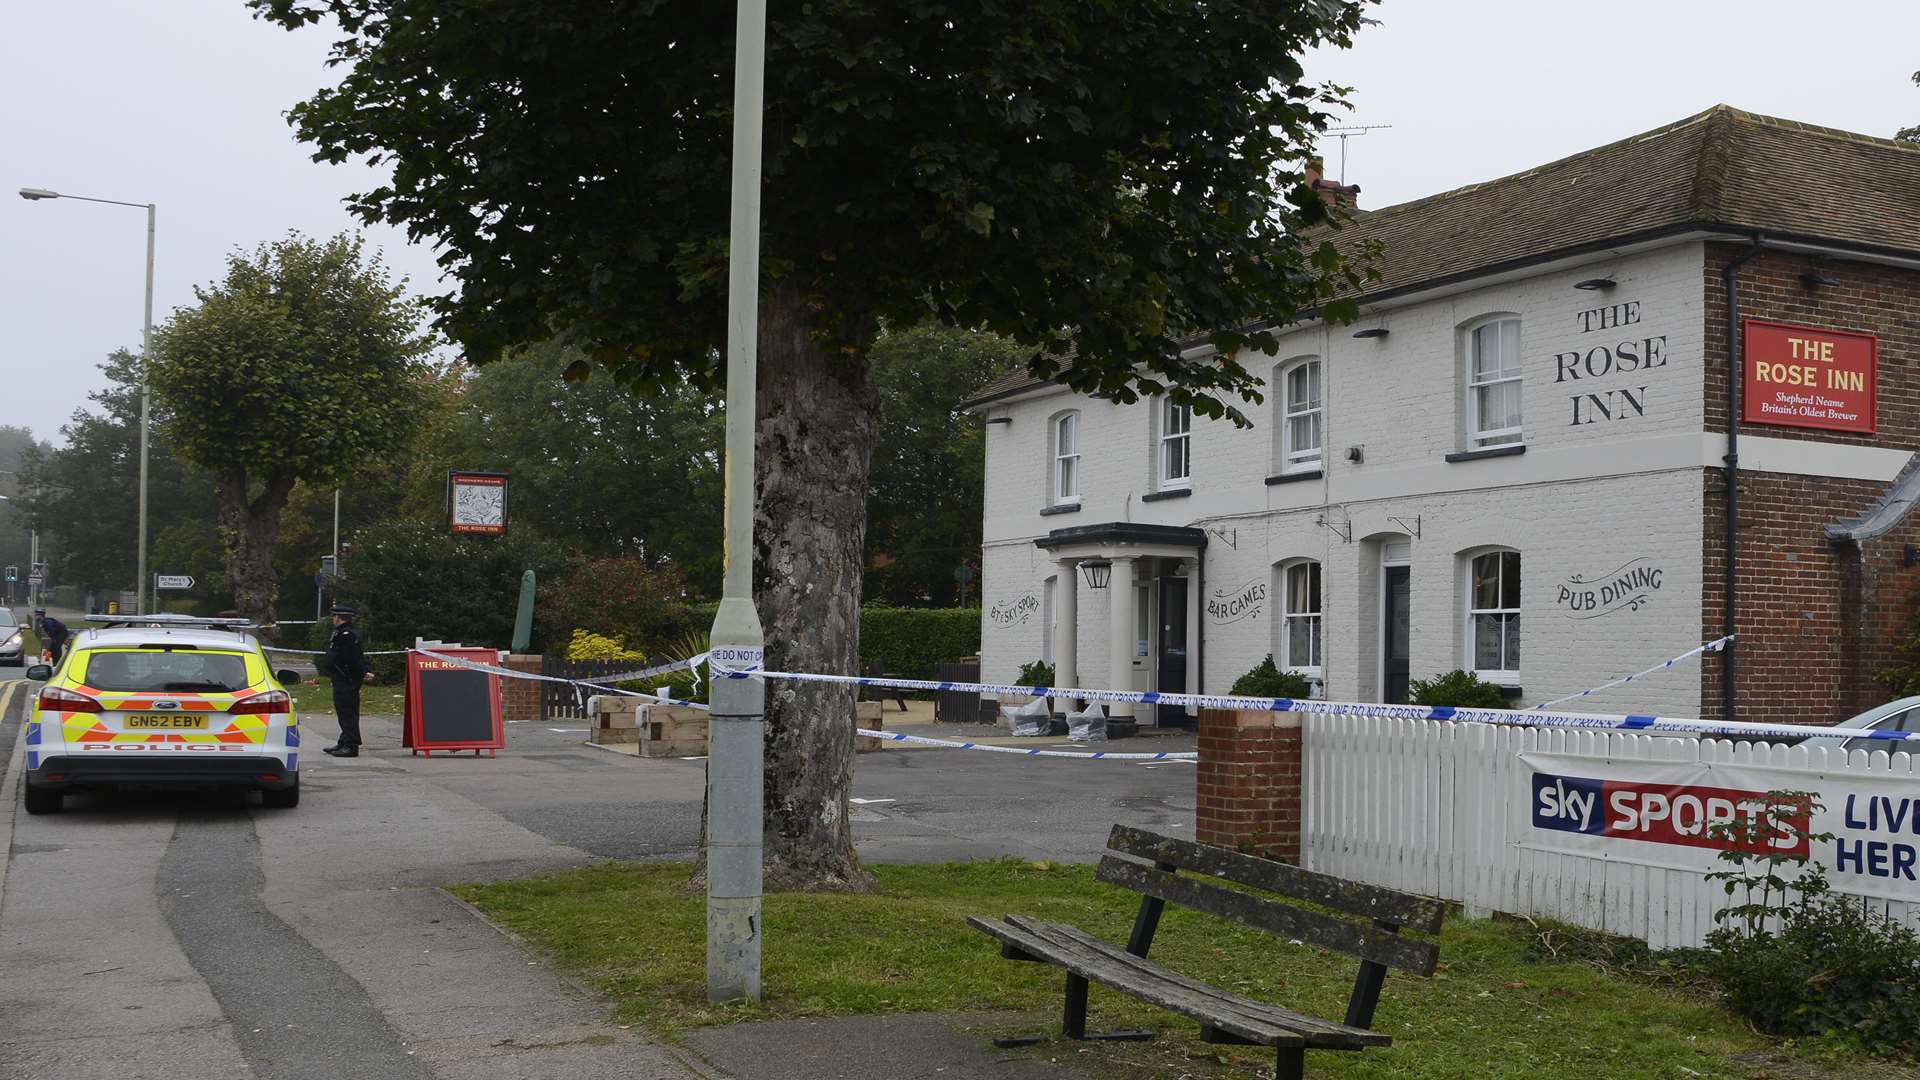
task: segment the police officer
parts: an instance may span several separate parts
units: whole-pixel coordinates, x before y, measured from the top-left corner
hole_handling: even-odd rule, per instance
[[[34,621],[43,651],[47,654],[49,663],[57,666],[64,657],[70,643],[71,633],[67,626],[59,620],[49,616],[44,608],[36,608],[33,612]]]
[[[334,628],[325,657],[340,734],[338,744],[322,751],[334,757],[357,757],[361,743],[360,720],[360,694],[362,683],[372,681],[372,673],[365,660],[361,638],[352,623],[356,610],[350,606],[336,605],[330,611]]]

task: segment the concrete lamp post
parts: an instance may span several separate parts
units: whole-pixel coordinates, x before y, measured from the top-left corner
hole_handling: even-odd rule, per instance
[[[764,661],[764,635],[752,595],[757,357],[757,323],[766,14],[766,0],[739,0],[737,21],[727,329],[727,386],[725,412],[724,595],[711,630],[709,665],[715,676],[711,681],[706,837],[708,998],[712,1002],[761,999],[764,685],[760,678],[726,678],[721,671],[761,669]]]
[[[148,487],[150,429],[150,403],[148,383],[148,366],[150,361],[153,301],[156,204],[128,202],[67,194],[39,188],[21,188],[18,193],[24,199],[31,201],[66,199],[145,209],[147,214],[146,270],[141,365],[140,457],[139,461],[137,566],[135,614],[145,614],[150,584],[147,577]]]

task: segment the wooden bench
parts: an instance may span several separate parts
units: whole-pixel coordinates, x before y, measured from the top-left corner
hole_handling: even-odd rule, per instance
[[[1349,881],[1231,850],[1115,825],[1108,848],[1153,863],[1149,866],[1108,854],[1099,863],[1095,878],[1144,895],[1125,949],[1070,926],[1010,915],[1001,923],[974,916],[967,922],[1002,942],[1002,955],[1010,959],[1049,963],[1067,971],[1062,1034],[1071,1039],[1151,1038],[1151,1032],[1086,1033],[1087,986],[1093,981],[1200,1022],[1203,1042],[1274,1046],[1277,1080],[1301,1078],[1307,1050],[1356,1050],[1391,1044],[1391,1036],[1369,1030],[1389,966],[1429,977],[1437,964],[1437,944],[1398,935],[1401,928],[1434,933],[1440,928],[1446,909],[1438,900]],[[1287,938],[1360,958],[1361,962],[1343,1022],[1321,1019],[1234,994],[1181,974],[1145,959],[1168,902]],[[1309,907],[1231,889],[1179,871],[1261,889]],[[1338,917],[1329,910],[1369,921],[1360,922]]]
[[[861,687],[861,700],[876,700],[883,703],[887,700],[895,701],[903,713],[909,711],[903,691],[896,688],[877,687]],[[902,677],[895,674],[884,672],[884,661],[876,660],[866,665],[864,673],[867,678],[882,678],[893,679]]]

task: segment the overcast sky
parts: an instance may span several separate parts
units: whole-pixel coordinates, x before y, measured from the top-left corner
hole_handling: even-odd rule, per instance
[[[322,63],[329,38],[323,28],[291,33],[253,21],[241,0],[5,0],[0,3],[0,318],[0,424],[29,426],[48,440],[100,380],[96,365],[111,348],[139,346],[144,243],[142,211],[63,200],[26,203],[10,193],[25,186],[159,205],[156,322],[221,273],[224,254],[296,230],[323,236],[353,225],[340,199],[378,180],[367,169],[314,164],[283,123],[282,111],[330,78]],[[1920,64],[1920,4],[1910,0],[1627,0],[1591,5],[1542,0],[1387,0],[1352,52],[1315,57],[1313,73],[1356,87],[1356,122],[1393,124],[1351,142],[1347,179],[1363,186],[1362,206],[1378,207],[1519,170],[1691,115],[1715,103],[1878,135],[1920,122],[1920,91],[1909,80]],[[432,255],[387,228],[368,235],[394,268],[427,289],[438,279]],[[1338,143],[1325,146],[1330,172],[1338,173]]]

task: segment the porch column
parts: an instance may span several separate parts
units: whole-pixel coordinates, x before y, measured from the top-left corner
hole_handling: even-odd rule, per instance
[[[1078,687],[1077,662],[1077,560],[1063,559],[1056,561],[1056,587],[1055,614],[1057,625],[1054,630],[1055,686]]]
[[[1111,561],[1109,617],[1109,648],[1110,666],[1109,689],[1133,690],[1131,675],[1136,630],[1134,558],[1128,557],[1113,557]],[[1133,702],[1111,702],[1105,704],[1108,717],[1132,718],[1135,714]]]
[[[1182,565],[1187,578],[1186,599],[1185,684],[1187,693],[1200,693],[1201,625],[1202,602],[1199,558],[1184,560]],[[1188,716],[1198,716],[1198,708],[1189,707],[1184,710]]]

